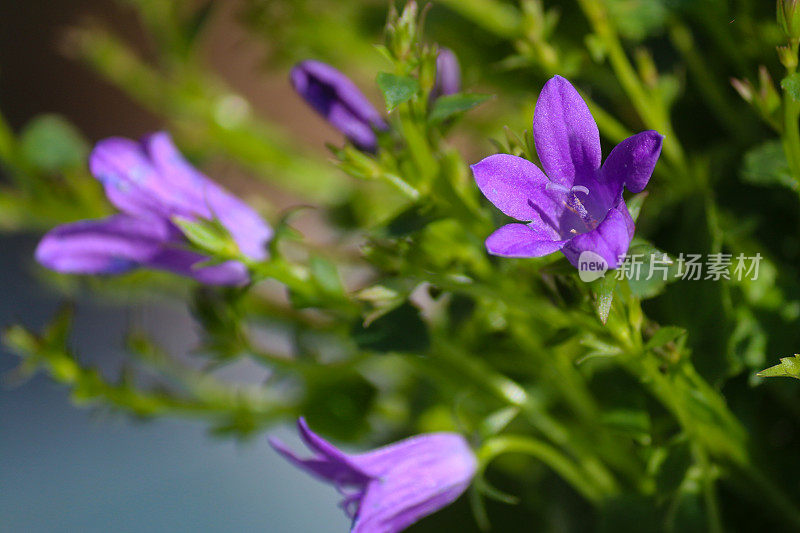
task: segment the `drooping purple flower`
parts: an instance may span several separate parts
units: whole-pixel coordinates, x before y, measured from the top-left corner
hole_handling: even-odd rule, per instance
[[[441,48],[437,57],[436,66],[436,78],[434,87],[431,92],[431,99],[458,93],[461,89],[461,75],[460,66],[456,55],[449,48]]]
[[[600,255],[611,269],[618,268],[620,257],[627,253],[635,227],[622,195],[623,187],[634,193],[641,192],[647,185],[661,151],[663,136],[652,130],[636,134],[619,143],[601,166],[601,149],[598,128],[586,104],[572,85],[564,78],[555,76],[545,84],[536,104],[533,123],[534,141],[544,172],[531,161],[511,155],[499,154],[488,157],[471,167],[478,186],[487,199],[504,213],[522,222],[502,226],[486,239],[486,247],[490,254],[509,257],[538,257],[560,250],[576,268],[580,254],[587,251]]]
[[[289,450],[279,441],[271,439],[270,444],[289,461],[319,478],[334,484],[344,498],[340,506],[353,521],[351,533],[395,533],[401,531],[422,518],[452,503],[468,488],[477,469],[477,461],[466,440],[460,435],[452,433],[435,433],[419,435],[363,454],[345,454],[311,431],[303,418],[298,421],[299,435],[314,454],[312,458],[302,459]]]
[[[114,274],[125,272],[140,266],[165,270],[192,277],[203,283],[221,285],[236,285],[246,283],[249,279],[246,267],[238,262],[230,261],[210,266],[200,266],[209,258],[187,249],[187,241],[172,219],[176,216],[191,220],[218,220],[229,232],[243,254],[255,260],[266,258],[266,245],[272,236],[272,229],[248,206],[191,166],[177,150],[168,134],[162,132],[149,135],[139,142],[123,138],[111,138],[99,142],[90,156],[90,171],[103,185],[109,201],[122,212],[106,219],[81,221],[56,227],[41,240],[36,251],[36,259],[46,267],[63,273]]]
[[[329,65],[315,60],[307,60],[298,64],[291,70],[290,79],[296,92],[333,126],[340,131],[358,148],[365,151],[374,152],[377,148],[377,138],[375,130],[385,130],[389,127],[381,115],[352,81],[341,72]]]

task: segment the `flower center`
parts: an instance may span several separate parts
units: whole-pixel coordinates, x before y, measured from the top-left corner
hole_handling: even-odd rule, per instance
[[[585,186],[577,185],[570,188],[553,182],[548,182],[544,188],[548,191],[553,191],[564,194],[565,198],[562,202],[565,208],[580,218],[586,228],[586,231],[590,231],[596,228],[599,223],[588,211],[576,194],[579,192],[588,197],[590,193],[589,189]],[[579,232],[573,227],[569,232],[574,235]]]

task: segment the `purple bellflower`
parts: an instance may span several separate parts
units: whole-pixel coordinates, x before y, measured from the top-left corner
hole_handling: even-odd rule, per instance
[[[299,435],[315,455],[311,458],[302,460],[278,441],[271,438],[270,444],[290,462],[319,478],[334,484],[344,497],[341,507],[352,520],[351,533],[396,533],[453,502],[468,488],[477,468],[476,458],[466,441],[461,435],[450,433],[435,433],[419,435],[361,454],[345,454],[310,430],[303,418],[298,421]]]
[[[576,268],[580,254],[588,250],[602,257],[610,269],[618,268],[621,256],[626,254],[636,228],[622,196],[623,188],[635,193],[641,192],[648,183],[661,151],[663,136],[652,130],[639,133],[624,140],[613,149],[603,164],[598,128],[586,104],[572,85],[564,78],[556,75],[546,83],[536,104],[533,122],[534,141],[544,172],[532,162],[512,155],[500,154],[489,156],[471,167],[478,186],[487,199],[505,214],[523,222],[508,224],[499,228],[486,241],[487,250],[494,255],[510,257],[540,257],[560,250]]]
[[[122,138],[109,138],[98,143],[90,155],[90,171],[103,184],[108,199],[121,213],[99,220],[87,220],[58,226],[46,234],[37,247],[36,258],[44,266],[63,273],[96,274],[118,274],[140,267],[160,269],[192,277],[202,283],[216,285],[240,285],[250,280],[246,268],[241,262],[231,261],[209,266],[200,266],[208,257],[187,249],[187,241],[172,218],[218,220],[228,231],[243,254],[255,260],[266,258],[266,245],[273,235],[272,230],[255,211],[194,168],[182,156],[167,133],[160,132],[147,136],[140,142]]]
[[[387,131],[388,125],[380,114],[352,81],[345,75],[330,65],[314,60],[306,60],[296,65],[291,71],[290,76],[291,82],[296,92],[333,126],[344,134],[355,146],[364,151],[373,152],[377,150],[377,138],[375,130]]]
[[[460,66],[456,55],[449,48],[441,48],[437,57],[436,66],[436,77],[435,84],[431,92],[431,99],[455,94],[461,91],[461,75]]]
[[[297,64],[290,72],[290,80],[295,91],[314,109],[358,148],[363,151],[373,153],[378,149],[378,141],[376,131],[386,131],[389,127],[386,121],[354,83],[344,74],[328,64],[314,60],[306,60]],[[431,94],[431,98],[458,93],[460,89],[460,69],[457,58],[451,50],[443,48],[437,57],[437,69],[435,85]]]

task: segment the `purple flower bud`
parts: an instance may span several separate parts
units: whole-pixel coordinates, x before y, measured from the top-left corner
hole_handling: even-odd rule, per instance
[[[312,458],[302,460],[277,440],[271,439],[270,444],[289,461],[319,478],[333,484],[344,496],[341,506],[353,521],[351,531],[355,533],[396,533],[453,502],[468,488],[477,468],[477,461],[466,440],[460,435],[452,433],[437,433],[418,435],[372,451],[360,454],[345,454],[310,430],[302,417],[298,422],[300,436],[314,454]]]
[[[346,136],[355,146],[364,151],[373,152],[377,150],[377,138],[375,130],[385,130],[389,127],[380,114],[352,81],[341,72],[329,65],[318,61],[307,60],[298,64],[292,69],[290,76],[293,87],[310,105],[332,125]]]
[[[663,136],[655,131],[645,131],[624,140],[612,150],[605,162],[601,166],[601,149],[598,128],[587,106],[573,86],[564,78],[555,75],[544,87],[537,102],[533,122],[534,140],[544,171],[526,159],[506,154],[492,155],[471,167],[478,186],[489,201],[506,214],[525,223],[512,223],[497,229],[485,242],[490,254],[512,257],[538,257],[560,250],[576,268],[580,254],[588,250],[602,257],[610,270],[619,267],[619,257],[627,253],[635,227],[622,196],[623,188],[639,193],[646,187],[661,152]]]
[[[435,85],[431,93],[431,98],[450,95],[460,92],[461,88],[461,75],[459,63],[456,55],[449,48],[442,48],[439,52],[436,63],[437,68]]]
[[[257,260],[266,258],[266,245],[272,236],[272,229],[248,206],[199,172],[182,157],[166,133],[155,133],[138,142],[122,138],[110,138],[98,143],[90,156],[90,170],[103,183],[108,198],[122,213],[103,220],[78,222],[57,227],[43,238],[36,251],[37,260],[45,266],[59,272],[93,274],[116,274],[141,266],[165,270],[192,277],[203,283],[223,285],[239,285],[247,282],[249,278],[244,264],[232,261],[213,266],[199,267],[208,257],[186,250],[186,239],[171,220],[175,216],[191,219],[216,219],[227,229],[243,254]]]

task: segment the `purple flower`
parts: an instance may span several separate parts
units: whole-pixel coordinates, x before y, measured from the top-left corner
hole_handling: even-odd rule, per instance
[[[372,152],[377,151],[377,138],[375,130],[385,130],[389,127],[380,114],[352,81],[341,72],[329,65],[315,60],[307,60],[298,64],[292,69],[290,76],[293,87],[313,108],[361,150]]]
[[[437,66],[435,85],[431,92],[431,99],[458,93],[461,89],[461,75],[459,63],[456,55],[449,48],[441,48],[437,57],[436,68]]]
[[[471,167],[478,186],[489,201],[504,213],[525,223],[512,223],[501,227],[487,238],[486,247],[490,254],[509,257],[538,257],[560,250],[576,268],[580,254],[587,251],[600,255],[611,269],[619,267],[619,257],[626,254],[636,228],[622,196],[623,187],[635,193],[641,192],[647,185],[661,151],[663,136],[652,130],[633,135],[616,146],[601,166],[601,149],[598,128],[586,104],[572,85],[564,78],[557,75],[546,83],[536,104],[533,123],[535,146],[545,172],[528,160],[511,155],[499,154],[488,157]]]
[[[351,531],[355,533],[396,533],[455,501],[469,486],[477,468],[477,460],[463,436],[452,433],[435,433],[419,435],[363,454],[345,454],[311,431],[302,417],[298,422],[300,436],[315,455],[310,459],[300,459],[277,440],[271,439],[270,444],[290,462],[318,477],[335,485],[344,497],[341,506],[353,521]]]
[[[99,142],[90,156],[90,171],[104,186],[109,201],[122,212],[102,220],[89,220],[62,225],[50,231],[40,242],[36,251],[36,259],[46,267],[63,273],[114,274],[125,272],[141,266],[165,270],[192,277],[203,283],[221,285],[236,285],[246,283],[249,278],[246,267],[239,262],[231,261],[211,266],[199,266],[209,258],[188,250],[186,239],[171,219],[176,216],[191,220],[216,219],[227,229],[243,254],[255,260],[266,258],[266,245],[272,236],[272,230],[251,208],[195,169],[180,154],[168,134],[163,132],[153,134],[138,142],[122,138],[111,138]]]

